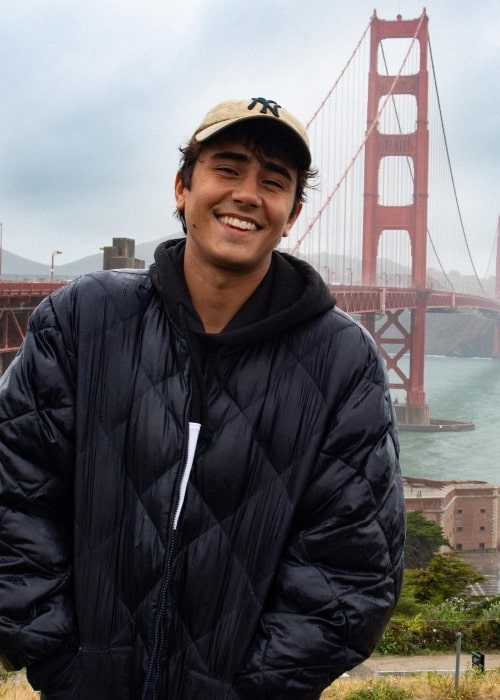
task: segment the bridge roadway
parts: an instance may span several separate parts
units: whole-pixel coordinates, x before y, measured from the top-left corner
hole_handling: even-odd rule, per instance
[[[412,309],[423,302],[427,310],[438,309],[454,311],[476,310],[488,313],[492,313],[500,318],[500,301],[485,297],[455,292],[441,291],[433,289],[423,289],[394,287],[330,285],[331,294],[336,297],[338,306],[349,313],[368,313],[385,314],[387,310]],[[62,281],[0,281],[0,355],[11,355],[16,352],[25,336],[30,314],[43,298],[67,283]]]
[[[359,286],[329,285],[331,292],[336,298],[339,307],[349,313],[370,313],[385,314],[386,310],[407,309],[415,309],[418,303],[425,302],[426,310],[439,309],[454,311],[467,311],[476,310],[484,312],[495,312],[500,315],[500,300],[451,291],[441,291],[429,288],[423,289],[399,287]]]

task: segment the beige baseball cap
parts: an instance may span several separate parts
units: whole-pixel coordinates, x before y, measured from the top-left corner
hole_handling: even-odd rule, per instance
[[[226,128],[236,123],[254,118],[276,120],[294,133],[303,149],[305,167],[309,168],[311,164],[311,155],[308,137],[305,129],[298,119],[275,101],[260,97],[248,99],[223,101],[217,105],[208,112],[194,134],[193,139],[199,142],[204,142]]]

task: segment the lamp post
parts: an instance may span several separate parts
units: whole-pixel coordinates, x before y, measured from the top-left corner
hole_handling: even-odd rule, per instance
[[[326,265],[322,266],[322,267],[324,271],[324,277],[327,284],[329,284],[331,281],[331,274],[330,267]]]
[[[54,259],[56,255],[62,254],[62,251],[58,250],[56,250],[52,252],[51,259],[51,281],[55,280],[54,279]]]

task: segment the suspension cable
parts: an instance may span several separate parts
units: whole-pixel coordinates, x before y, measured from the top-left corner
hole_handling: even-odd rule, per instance
[[[427,236],[442,274],[450,286],[451,290],[455,289],[453,283],[450,279],[444,268],[435,245],[429,228],[427,226]],[[392,97],[392,102],[397,124],[399,129],[399,134],[403,133],[401,122],[398,111],[396,102],[393,95]],[[409,155],[406,158],[407,165],[412,182],[415,183],[415,177],[411,165],[411,159]],[[387,77],[389,74],[388,67],[383,46],[381,43],[381,51]]]
[[[425,15],[423,14],[405,56],[398,73],[392,82],[390,88],[383,101],[372,123],[366,133],[365,137],[338,182],[305,230],[303,234],[298,238],[291,250],[291,254],[295,254],[303,241],[311,231],[314,226],[320,218],[326,208],[330,203],[344,181],[366,144],[377,124],[380,116],[384,110],[388,101],[392,96],[395,88],[408,59],[422,24]]]
[[[462,232],[468,254],[476,280],[484,295],[487,296],[477,272],[472,257],[466,233],[455,184],[455,179],[453,173],[444,124],[439,93],[437,83],[431,45],[429,39],[429,53],[431,61],[433,80],[435,89],[440,122],[442,131],[446,155],[454,196]]]
[[[306,125],[306,130],[309,129],[314,120],[315,120],[334,91],[342,78],[349,67],[352,61],[363,41],[371,25],[371,20],[367,26],[350,57],[334,84],[329,91],[309,121]]]

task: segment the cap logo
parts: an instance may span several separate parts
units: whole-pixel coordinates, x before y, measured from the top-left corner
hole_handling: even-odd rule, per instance
[[[273,100],[268,100],[264,98],[260,97],[258,98],[253,98],[247,109],[252,111],[259,103],[261,106],[260,114],[268,114],[269,111],[274,117],[280,117],[278,110],[282,107]]]

